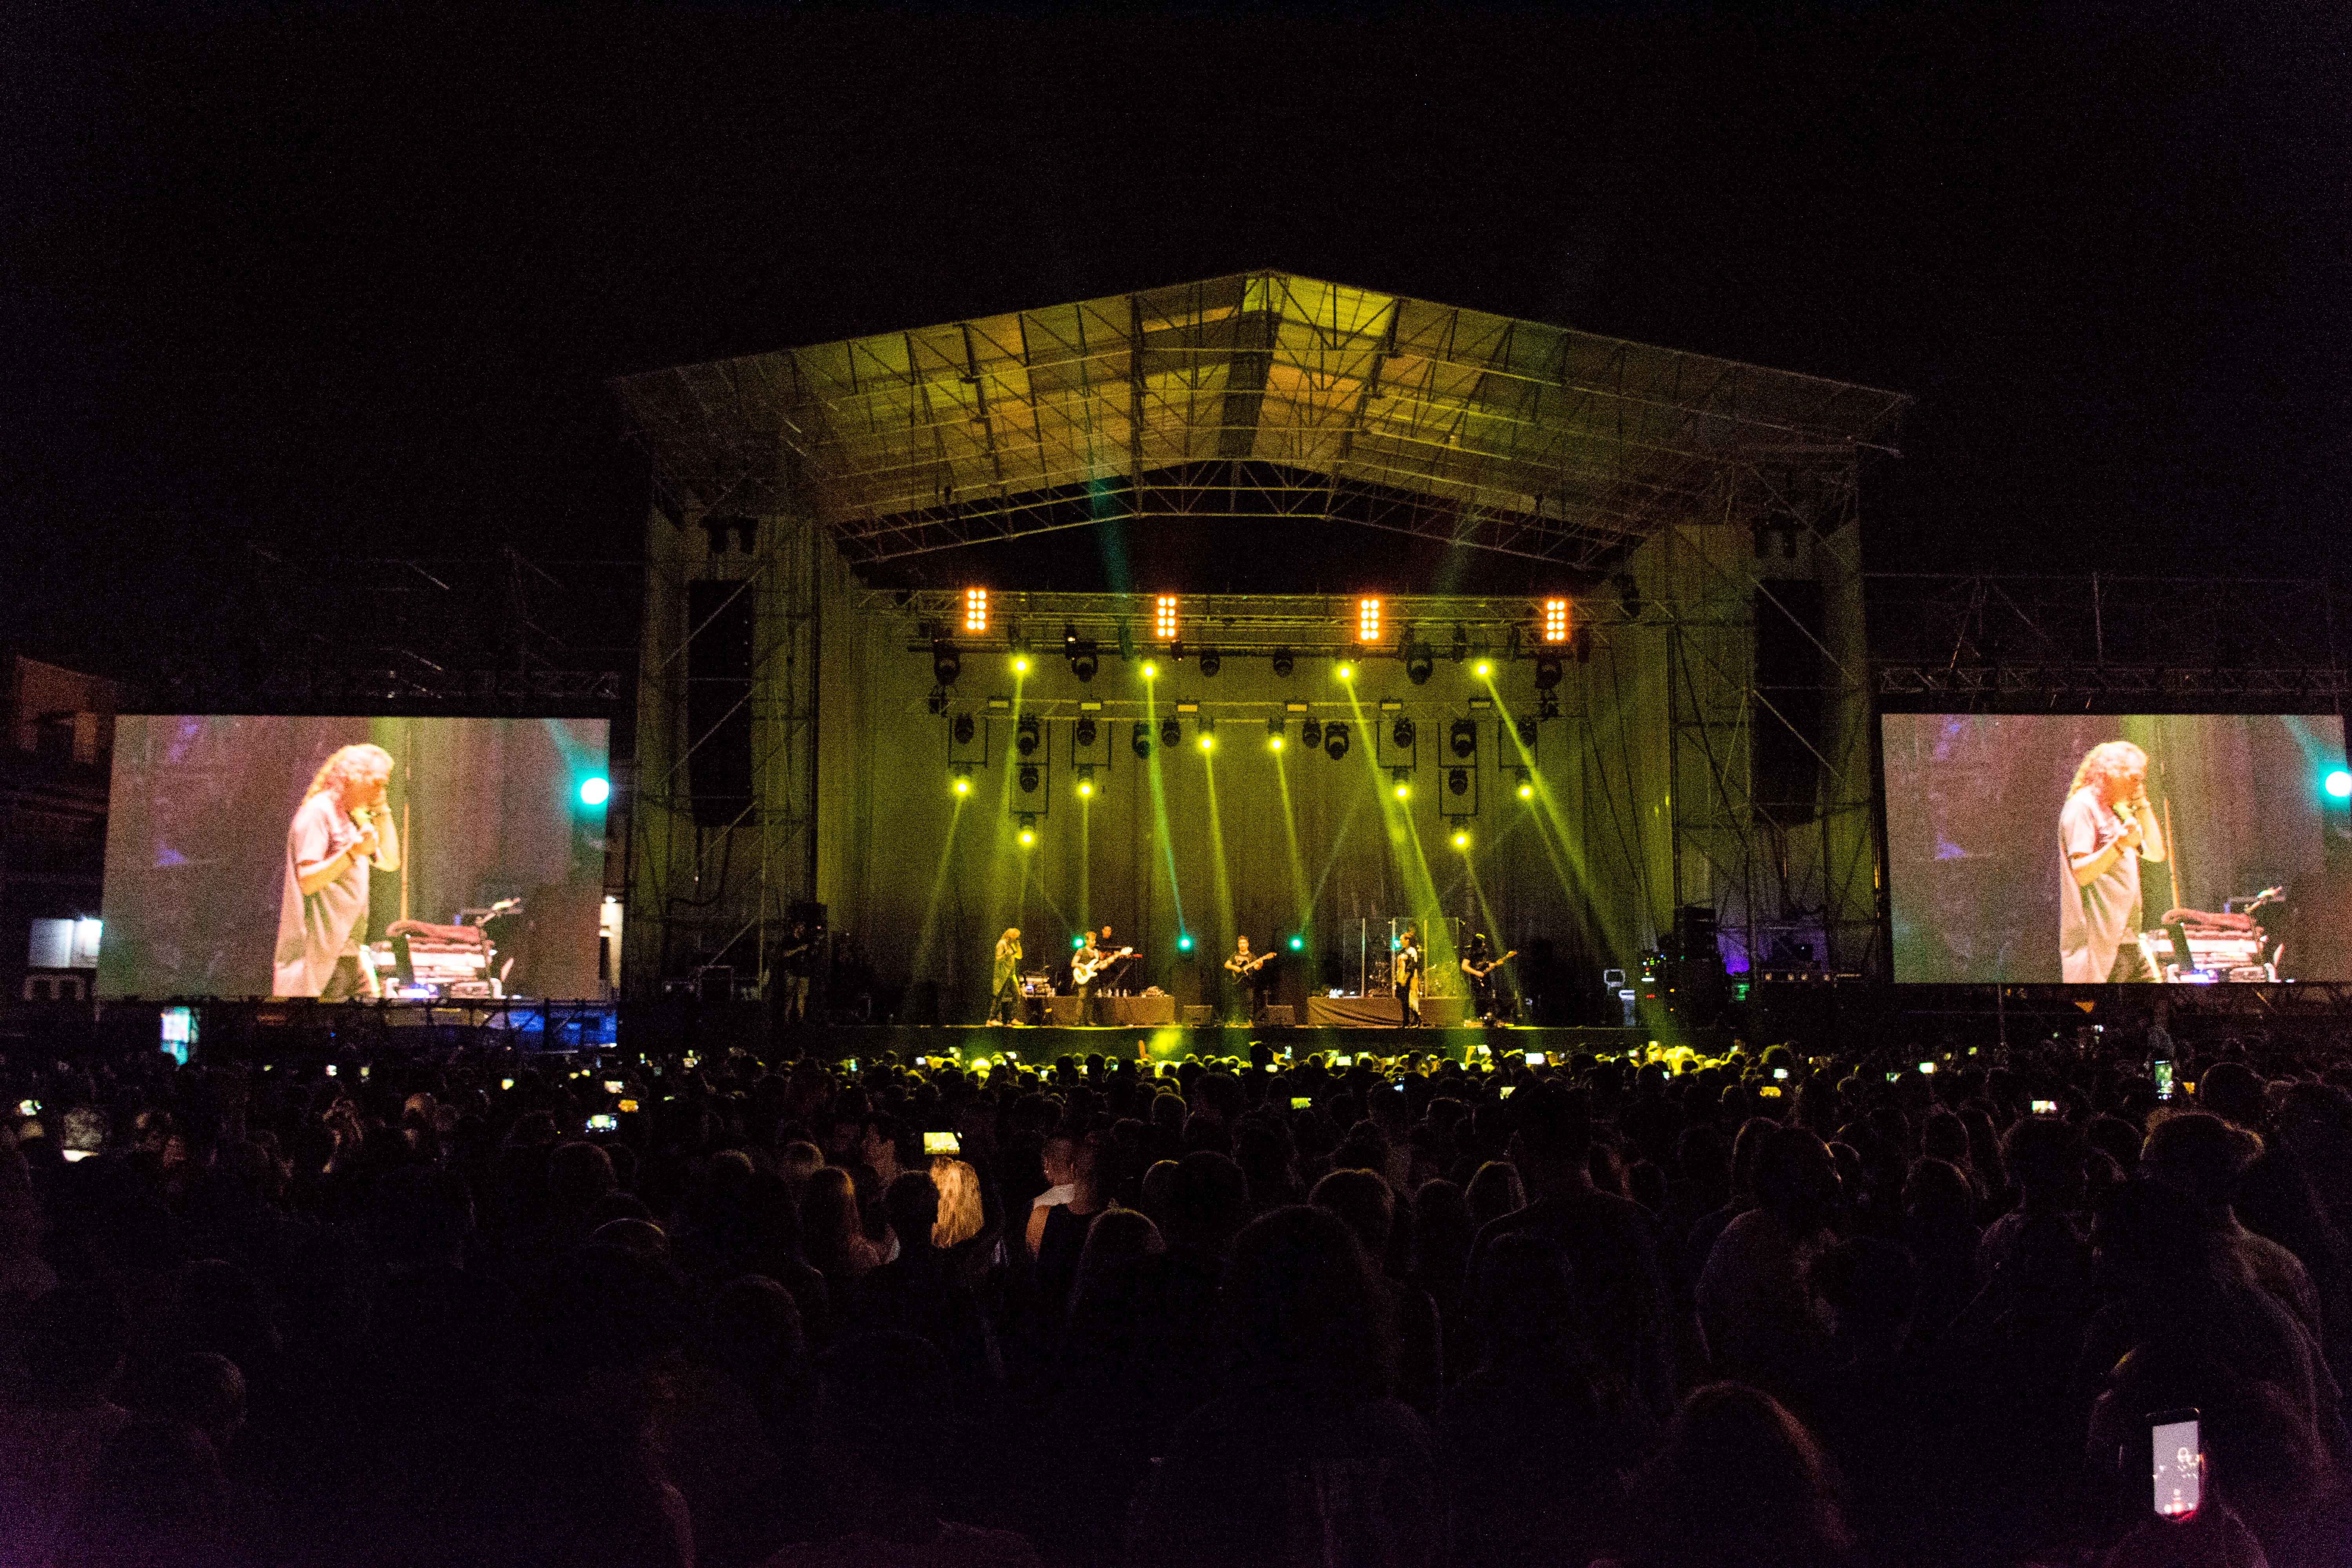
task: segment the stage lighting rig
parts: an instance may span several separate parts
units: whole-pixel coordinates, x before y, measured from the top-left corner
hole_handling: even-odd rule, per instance
[[[1098,731],[1096,720],[1089,716],[1082,716],[1076,721],[1074,730],[1074,738],[1076,747],[1089,750],[1097,742]]]
[[[1267,744],[1270,751],[1278,752],[1284,749],[1286,735],[1286,721],[1281,716],[1273,716],[1267,720]]]
[[[1470,773],[1468,768],[1456,767],[1447,770],[1446,787],[1449,794],[1457,797],[1466,795],[1470,784]]]
[[[1348,726],[1342,721],[1333,721],[1324,727],[1323,749],[1327,756],[1335,763],[1342,760],[1349,752],[1350,742]]]
[[[1409,716],[1400,715],[1392,722],[1391,730],[1391,740],[1395,748],[1402,751],[1412,749],[1416,744],[1417,731],[1414,722]]]
[[[1382,601],[1377,596],[1362,596],[1358,601],[1357,639],[1360,643],[1370,645],[1380,641],[1382,615]]]
[[[1034,846],[1036,840],[1036,821],[1034,814],[1022,813],[1018,819],[1018,840],[1024,847]]]
[[[1515,721],[1515,730],[1519,744],[1532,752],[1537,744],[1539,733],[1538,721],[1531,718],[1522,718]]]
[[[1172,717],[1161,720],[1159,728],[1159,739],[1163,749],[1173,749],[1181,744],[1181,731],[1180,721]]]
[[[1412,780],[1410,768],[1400,766],[1391,769],[1392,791],[1396,798],[1402,801],[1409,799],[1412,792]]]
[[[1041,743],[1041,729],[1039,721],[1034,716],[1024,716],[1017,721],[1015,745],[1017,752],[1024,758],[1034,754]]]
[[[1453,846],[1458,850],[1466,852],[1471,847],[1471,835],[1465,830],[1457,830],[1452,837]]]
[[[1557,645],[1569,641],[1572,632],[1570,601],[1565,596],[1546,597],[1541,603],[1538,624],[1539,639],[1545,644]]]
[[[1309,717],[1302,721],[1300,732],[1300,744],[1310,751],[1320,749],[1324,742],[1323,726],[1316,719]]]
[[[962,628],[966,636],[985,636],[989,626],[989,589],[979,586],[970,586],[964,591]]]
[[[942,687],[952,687],[961,674],[961,657],[957,649],[944,642],[935,642],[933,646],[933,670],[936,683]]]
[[[1525,767],[1515,767],[1510,770],[1515,778],[1516,794],[1523,800],[1531,800],[1535,794],[1531,771]]]
[[[944,687],[935,687],[926,700],[927,710],[935,717],[944,714],[952,702],[951,693]]]
[[[1476,754],[1478,728],[1475,720],[1457,719],[1449,725],[1448,745],[1453,757],[1465,762],[1474,758]]]
[[[1197,721],[1196,731],[1198,746],[1204,752],[1213,751],[1215,743],[1215,721],[1213,718],[1203,717]]]
[[[1407,644],[1404,652],[1405,670],[1409,680],[1416,686],[1425,684],[1433,671],[1433,659],[1430,649],[1425,643],[1415,641]]]
[[[959,796],[970,795],[972,785],[971,770],[967,766],[959,765],[950,768],[950,786],[952,794]]]
[[[1545,654],[1537,658],[1534,666],[1534,685],[1538,691],[1550,691],[1558,687],[1563,673],[1562,662],[1557,654]]]
[[[957,714],[952,721],[951,731],[955,743],[959,745],[967,745],[972,742],[976,732],[976,723],[971,713]]]
[[[1134,723],[1131,737],[1131,749],[1138,759],[1148,759],[1151,753],[1150,726],[1148,721],[1139,721]]]
[[[1180,600],[1177,595],[1164,594],[1155,596],[1153,641],[1174,645],[1181,636]]]
[[[1277,678],[1287,679],[1292,675],[1295,668],[1294,657],[1291,649],[1286,647],[1276,648],[1272,655],[1271,663],[1272,671]]]
[[[1037,766],[1033,763],[1022,765],[1017,774],[1019,786],[1024,794],[1034,794],[1041,784],[1041,774]]]
[[[1222,666],[1221,656],[1214,647],[1204,647],[1199,655],[1199,671],[1203,678],[1213,678],[1218,674]]]
[[[1066,652],[1072,675],[1082,684],[1091,682],[1098,670],[1098,647],[1094,638],[1066,639]]]

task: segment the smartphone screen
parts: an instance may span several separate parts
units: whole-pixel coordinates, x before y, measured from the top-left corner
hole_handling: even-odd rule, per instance
[[[615,1095],[622,1093],[625,1088],[625,1081],[621,1079],[608,1079],[602,1081],[605,1093]]]
[[[1777,1081],[1786,1081],[1790,1076],[1789,1069],[1783,1067],[1777,1067],[1772,1069],[1772,1077]]]
[[[1311,1097],[1294,1096],[1290,1098],[1290,1108],[1295,1111],[1307,1110],[1312,1106]]]
[[[330,1063],[325,1068],[325,1075],[331,1078],[338,1076],[338,1065]]]
[[[1349,1055],[1337,1055],[1332,1058],[1332,1065],[1336,1068],[1345,1068],[1352,1065],[1353,1058]]]
[[[1528,1051],[1524,1053],[1524,1062],[1527,1067],[1539,1067],[1545,1065],[1545,1054],[1539,1051]]]
[[[2155,1513],[2168,1520],[2184,1521],[2195,1515],[2201,1504],[2201,1450],[2198,1413],[2194,1409],[2155,1413],[2149,1417],[2153,1455],[2152,1501]]]
[[[2170,1059],[2158,1058],[2151,1063],[2152,1074],[2158,1100],[2170,1100],[2174,1093],[2174,1064]]]
[[[587,1129],[591,1131],[613,1131],[617,1130],[617,1117],[611,1114],[596,1114],[587,1118]]]
[[[953,1155],[960,1152],[960,1136],[952,1131],[928,1131],[923,1134],[923,1152],[928,1155]]]
[[[2032,1114],[2038,1116],[2056,1115],[2059,1110],[2057,1101],[2047,1100],[2036,1100],[2032,1101],[2030,1108]]]
[[[1513,1094],[1516,1085],[1505,1084],[1498,1089],[1498,1098],[1507,1099]]]

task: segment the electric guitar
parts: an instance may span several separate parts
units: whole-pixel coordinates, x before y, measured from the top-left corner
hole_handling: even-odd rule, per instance
[[[1074,958],[1071,966],[1073,984],[1081,986],[1092,982],[1095,976],[1118,960],[1133,954],[1135,950],[1126,947],[1111,952],[1100,954],[1091,963],[1082,958]]]
[[[1516,950],[1511,950],[1482,967],[1466,961],[1462,965],[1465,972],[1482,981],[1516,956]]]
[[[1253,956],[1247,963],[1239,962],[1238,957],[1227,960],[1224,966],[1238,978],[1246,978],[1276,956],[1274,949]]]

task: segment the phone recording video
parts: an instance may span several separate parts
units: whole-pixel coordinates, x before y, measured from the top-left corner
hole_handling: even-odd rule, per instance
[[[625,1088],[625,1081],[617,1079],[603,1079],[603,1088],[606,1093],[615,1095],[622,1093]]]
[[[1295,1111],[1305,1110],[1310,1108],[1312,1104],[1311,1097],[1298,1096],[1292,1096],[1289,1102],[1290,1108]]]
[[[2158,1058],[2151,1063],[2151,1075],[2154,1080],[2158,1098],[2161,1100],[2168,1100],[2175,1096],[2175,1065],[2170,1059]]]
[[[617,1105],[618,1111],[623,1114],[634,1114],[639,1110],[639,1103],[635,1099],[625,1098],[618,1100]]]
[[[23,1099],[17,1104],[17,1114],[21,1117],[28,1117],[39,1115],[41,1109],[41,1103],[36,1099]]]
[[[960,1136],[952,1131],[926,1131],[923,1135],[923,1153],[930,1156],[960,1154]]]
[[[2059,1103],[2051,1100],[2034,1100],[2030,1102],[2031,1114],[2037,1116],[2053,1116],[2059,1113]]]
[[[1790,1076],[1790,1070],[1784,1067],[1775,1067],[1772,1070],[1772,1078],[1777,1081],[1786,1081]]]
[[[1779,1099],[1783,1097],[1785,1091],[1777,1083],[1759,1086],[1757,1091],[1759,1097]]]
[[[1539,1051],[1528,1051],[1524,1053],[1525,1065],[1530,1067],[1539,1067],[1545,1065],[1545,1054]]]
[[[2201,1505],[2203,1465],[2198,1411],[2192,1408],[2153,1413],[2149,1417],[2153,1461],[2152,1506],[2158,1517],[2183,1522],[2194,1517]]]
[[[587,1130],[592,1132],[604,1131],[607,1132],[618,1131],[618,1122],[616,1115],[604,1113],[589,1116],[586,1122]]]

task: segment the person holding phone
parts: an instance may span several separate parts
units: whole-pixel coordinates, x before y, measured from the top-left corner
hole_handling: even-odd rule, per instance
[[[2166,857],[2165,840],[2147,794],[2148,754],[2130,742],[2114,741],[2092,747],[2076,768],[2059,821],[2061,845],[2060,952],[2063,980],[2072,984],[2151,982],[2158,978],[2139,947],[2138,935],[2143,920],[2139,865],[2142,860],[2162,861]]]
[[[394,761],[383,748],[364,743],[342,746],[320,764],[288,832],[279,926],[273,963],[273,994],[312,997],[326,1001],[378,997],[376,978],[362,958],[370,905],[370,869],[397,870],[401,853],[386,795]]]

